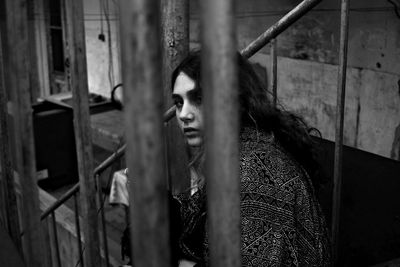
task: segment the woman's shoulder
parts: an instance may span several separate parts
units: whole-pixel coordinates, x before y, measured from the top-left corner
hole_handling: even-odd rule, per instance
[[[267,133],[251,128],[246,128],[241,132],[240,139],[241,140],[240,165],[242,179],[252,181],[261,179],[263,180],[267,179],[271,182],[279,184],[283,184],[291,181],[304,180],[304,170],[300,165],[279,143],[276,139],[273,133]]]

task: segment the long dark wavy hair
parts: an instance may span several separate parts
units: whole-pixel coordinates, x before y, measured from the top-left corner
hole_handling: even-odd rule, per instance
[[[253,127],[256,125],[257,129],[269,133],[273,132],[278,141],[307,172],[315,189],[318,189],[320,185],[319,174],[319,165],[315,159],[316,149],[315,142],[309,133],[314,130],[319,135],[318,130],[309,127],[303,119],[293,113],[278,107],[274,107],[269,97],[270,94],[266,89],[255,72],[249,61],[237,53],[238,75],[239,85],[240,123],[240,127]],[[201,89],[201,52],[198,50],[190,53],[173,72],[171,82],[172,90],[176,79],[180,72],[184,72],[188,76],[193,79],[197,88]],[[198,167],[199,163],[199,156],[195,155],[191,162],[194,167]]]

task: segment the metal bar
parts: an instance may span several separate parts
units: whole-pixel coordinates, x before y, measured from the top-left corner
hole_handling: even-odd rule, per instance
[[[43,212],[40,218],[42,220],[46,218],[49,215],[56,209],[60,206],[72,196],[79,191],[79,183],[77,183],[61,197],[54,202],[50,207]]]
[[[78,243],[79,259],[80,264],[82,267],[84,266],[82,254],[83,253],[82,249],[82,245],[80,228],[79,215],[79,211],[77,195],[75,193],[74,195],[74,202],[75,216],[76,230]]]
[[[45,262],[45,265],[42,267],[52,267],[53,265],[53,258],[52,249],[53,245],[52,247],[51,230],[48,228],[52,226],[50,226],[50,220],[46,220],[41,222],[42,231],[44,238],[44,248],[42,249],[48,253],[45,253],[45,258],[43,262]]]
[[[69,190],[55,202],[48,208],[43,212],[40,218],[42,220],[48,216],[49,214],[60,206],[67,200],[72,196],[79,191],[80,187],[79,183],[77,183]],[[94,175],[100,174],[102,172],[118,159],[125,153],[126,145],[122,145],[118,150],[96,167],[94,171]],[[176,108],[177,107],[173,106],[167,110],[164,114],[163,116],[163,120],[165,123],[171,120],[175,115],[175,110]]]
[[[100,215],[102,227],[102,236],[103,240],[104,252],[106,262],[106,266],[108,267],[109,265],[109,257],[108,244],[107,235],[105,218],[104,213],[102,195],[102,188],[101,184],[100,175],[95,175],[96,179],[97,186],[98,200],[98,204]]]
[[[234,5],[233,0],[203,0],[201,8],[201,26],[203,30],[201,34],[202,47],[202,74],[204,87],[205,134],[206,138],[205,148],[207,187],[208,219],[209,230],[210,256],[211,266],[241,266],[240,239],[240,192],[239,163],[239,108],[238,93],[236,41],[234,22]]]
[[[189,52],[189,1],[185,0],[163,0],[162,3],[163,51],[163,63],[164,99],[164,106],[168,106],[172,105],[171,92],[172,88],[171,81],[171,75],[173,71]],[[173,193],[179,193],[190,187],[189,175],[187,167],[188,165],[188,160],[186,152],[184,139],[175,119],[166,126],[166,133],[167,149],[166,153],[169,187]]]
[[[38,191],[36,173],[35,151],[33,133],[33,125],[30,90],[36,90],[31,82],[31,65],[29,53],[31,42],[28,37],[29,33],[28,29],[27,4],[26,0],[6,0],[6,17],[9,60],[9,65],[7,68],[11,81],[11,99],[13,102],[13,109],[12,113],[14,124],[14,129],[16,160],[16,170],[21,180],[22,194],[22,213],[24,233],[23,245],[25,260],[31,266],[44,266],[45,262],[44,257],[42,228],[40,224],[40,215]]]
[[[276,107],[277,105],[277,40],[276,38],[271,40],[271,54],[270,52],[271,60],[271,89],[273,97],[273,106]]]
[[[0,162],[2,178],[1,179],[1,189],[3,193],[3,199],[1,199],[5,214],[4,222],[11,237],[18,250],[22,253],[22,247],[20,235],[20,222],[18,216],[18,210],[16,193],[14,183],[13,172],[11,160],[9,130],[7,103],[7,97],[4,77],[4,65],[2,40],[1,31],[0,32],[0,141]]]
[[[32,103],[36,103],[38,98],[40,94],[39,74],[38,57],[36,37],[36,32],[37,24],[34,19],[35,14],[35,10],[38,1],[31,0],[27,0],[28,22],[29,20],[28,27],[28,31],[30,43],[29,46],[30,63],[31,63],[30,73],[31,85],[32,86],[30,94],[31,100]]]
[[[52,212],[52,227],[54,235],[54,239],[56,254],[57,266],[60,267],[61,267],[61,260],[59,248],[58,237],[56,221],[55,214],[56,213]]]
[[[347,60],[348,34],[349,0],[341,0],[341,14],[340,37],[339,63],[338,76],[337,100],[336,117],[335,151],[334,164],[334,175],[333,196],[332,219],[332,243],[333,247],[332,254],[334,263],[337,265],[338,255],[340,216],[341,198],[342,176],[342,156],[343,134],[345,99],[346,80]]]
[[[95,181],[93,171],[93,164],[92,141],[89,110],[88,87],[88,82],[86,58],[85,31],[84,25],[83,0],[66,0],[67,27],[69,40],[69,49],[70,69],[66,69],[69,73],[69,85],[72,89],[74,113],[74,129],[76,142],[80,187],[81,192],[80,196],[82,205],[83,228],[85,244],[84,262],[85,266],[101,266],[101,261],[97,213]]]
[[[323,0],[304,0],[272,26],[262,34],[255,40],[249,44],[246,48],[241,51],[241,53],[244,57],[249,58],[252,56],[268,43],[269,41],[277,36],[284,31],[295,22],[320,2]]]
[[[133,266],[165,266],[170,264],[169,222],[168,218],[165,163],[162,111],[163,107],[163,90],[161,74],[161,61],[160,0],[138,0],[134,1],[124,0],[121,2],[121,39],[124,92],[125,110],[125,121],[127,141],[127,166],[135,182],[130,184],[129,188],[130,202],[131,235],[133,262]]]

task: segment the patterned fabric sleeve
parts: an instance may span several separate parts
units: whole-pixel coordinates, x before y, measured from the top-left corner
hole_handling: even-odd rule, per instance
[[[275,143],[267,143],[265,148],[254,150],[246,150],[242,153],[240,169],[241,173],[241,192],[242,266],[327,266],[329,262],[328,246],[323,218],[320,212],[318,204],[314,197],[308,178],[299,166]]]
[[[241,243],[242,267],[277,266],[329,266],[330,262],[328,238],[323,216],[316,198],[309,178],[305,172],[287,153],[279,144],[272,135],[257,132],[253,129],[247,129],[241,133],[240,177],[241,181]],[[207,222],[206,215],[205,190],[200,190],[188,199],[182,198],[181,214],[183,230],[179,239],[180,248],[183,258],[197,262],[199,267],[208,266],[208,241],[206,228]]]

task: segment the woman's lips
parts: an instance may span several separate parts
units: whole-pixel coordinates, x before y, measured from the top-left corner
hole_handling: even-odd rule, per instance
[[[188,127],[189,128],[184,128],[183,130],[185,135],[189,137],[191,136],[195,136],[198,135],[199,131],[198,130],[194,128]]]

